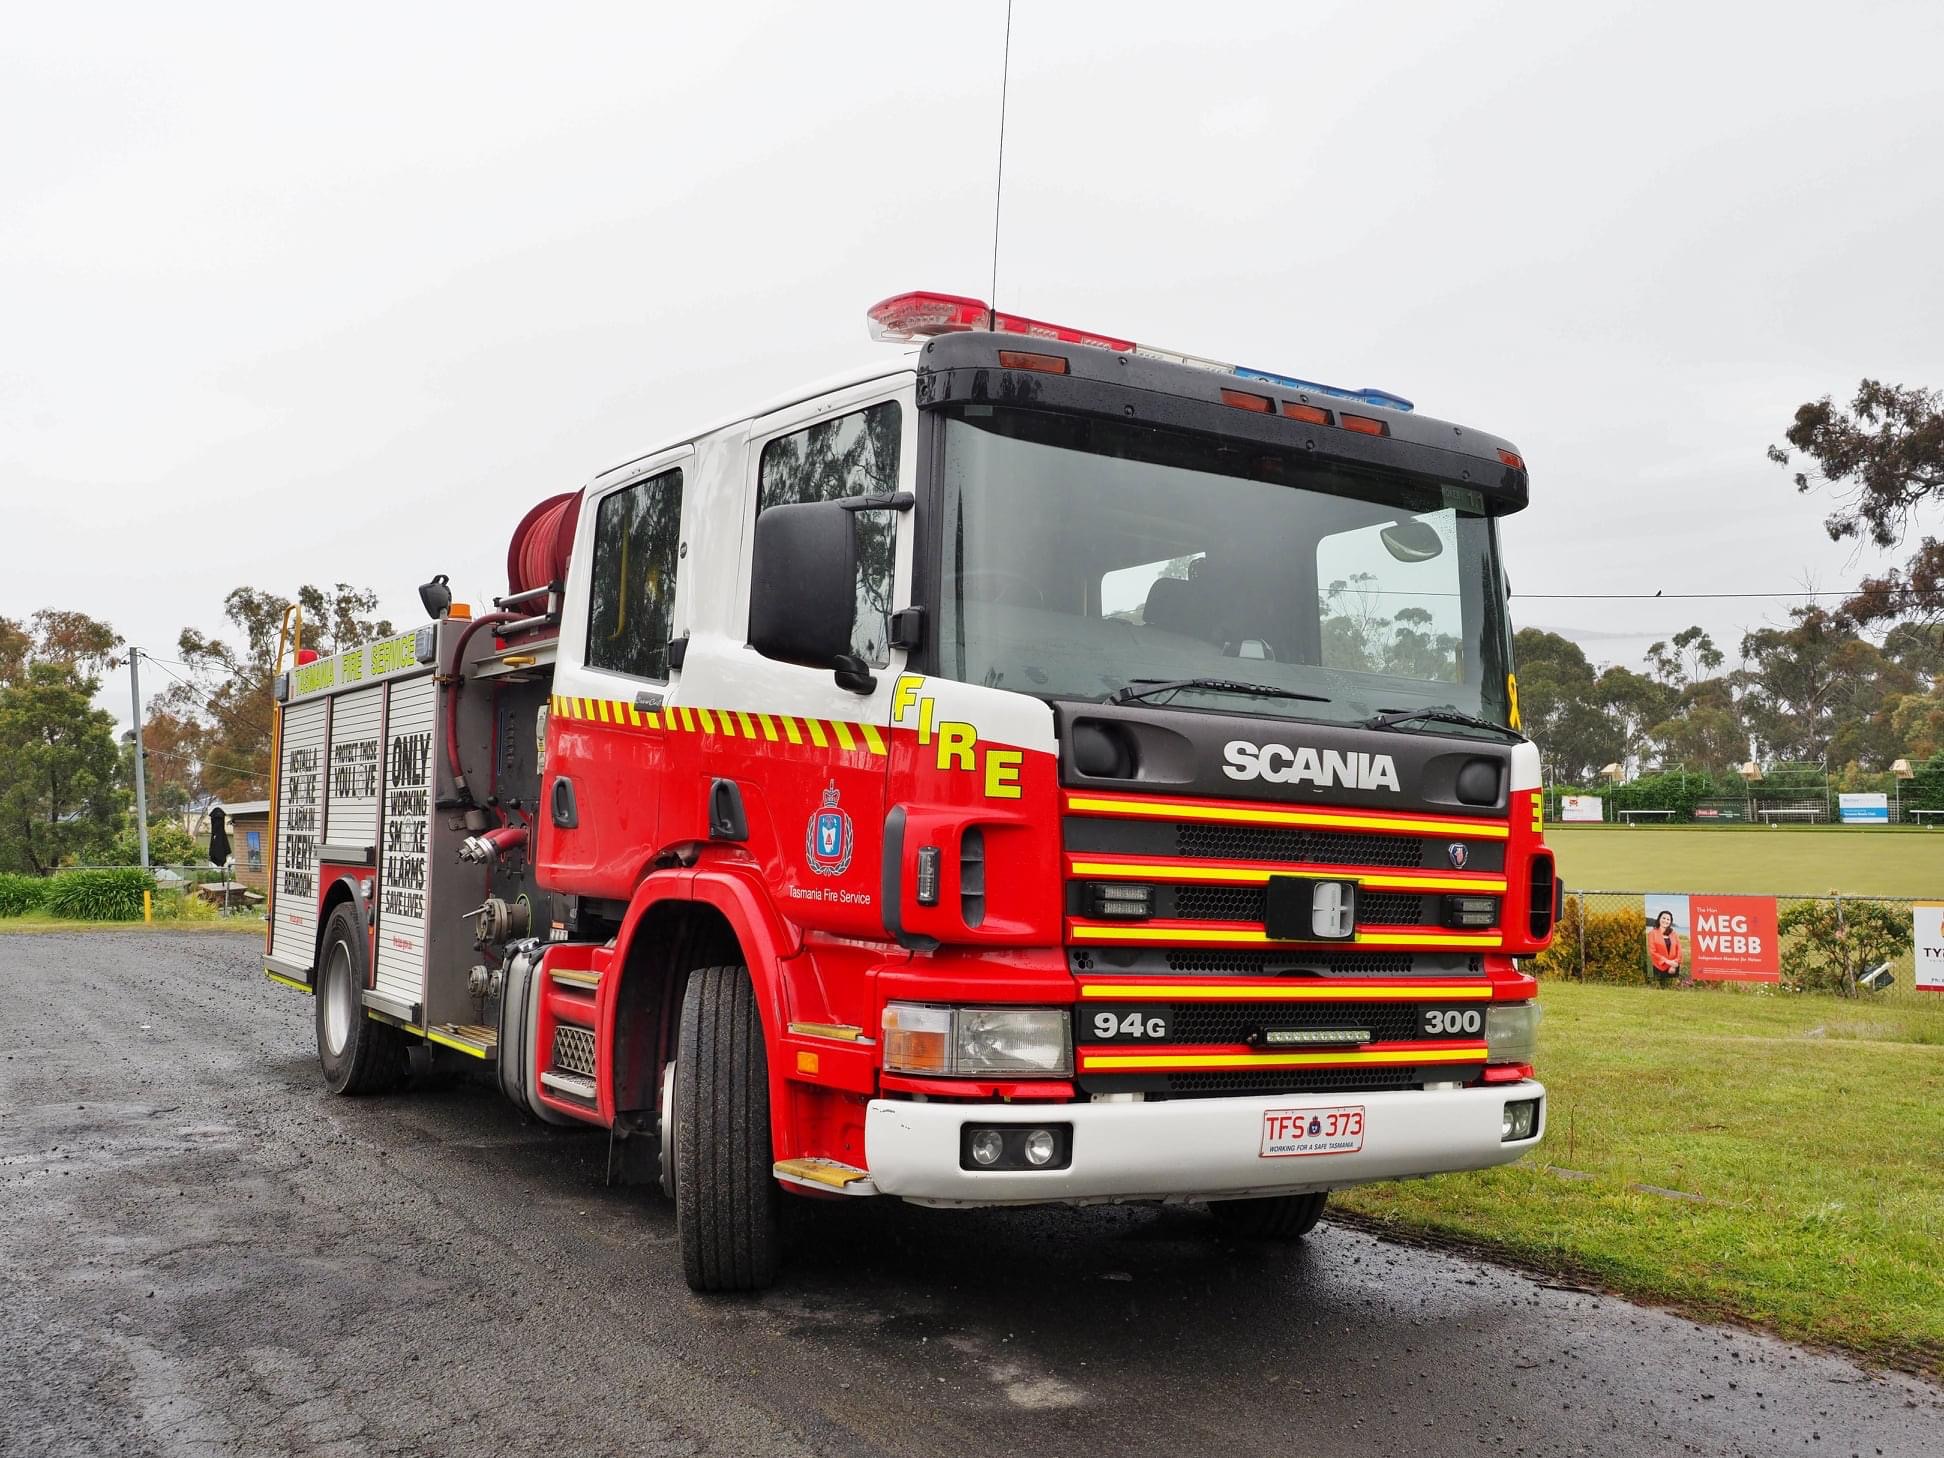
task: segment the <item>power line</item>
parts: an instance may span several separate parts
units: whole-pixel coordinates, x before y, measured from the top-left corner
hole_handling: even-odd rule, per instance
[[[1507,595],[1513,599],[1569,600],[1615,600],[1668,601],[1736,599],[1847,598],[1857,595],[1859,589],[1829,590],[1811,590],[1795,589],[1786,592],[1606,593],[1550,593],[1512,592]]]
[[[181,684],[199,699],[203,705],[213,713],[220,713],[206,692],[198,685],[176,673],[167,666],[168,660],[159,659],[142,649],[142,656],[161,668],[163,672]],[[191,665],[183,664],[186,669]]]
[[[150,747],[144,750],[145,756],[167,758],[183,764],[197,765],[206,770],[215,770],[239,776],[254,782],[268,785],[271,777],[263,772],[212,761],[196,756],[179,754]]]

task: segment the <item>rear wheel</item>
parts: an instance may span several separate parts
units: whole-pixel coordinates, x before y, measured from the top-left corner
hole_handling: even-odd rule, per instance
[[[1318,1222],[1327,1202],[1327,1191],[1307,1194],[1265,1197],[1210,1202],[1210,1210],[1217,1223],[1234,1235],[1243,1239],[1280,1241],[1298,1239],[1310,1233]]]
[[[685,1278],[695,1291],[757,1290],[775,1280],[780,1258],[780,1198],[773,1167],[767,1063],[762,1026],[748,972],[742,965],[699,969],[690,976],[682,1004],[671,1116],[673,1181]]]
[[[365,1015],[361,994],[367,982],[368,944],[354,905],[346,901],[335,908],[327,920],[321,944],[315,992],[315,1017],[318,1052],[327,1085],[337,1094],[352,1095],[381,1091],[396,1086],[407,1074],[408,1051],[405,1039],[396,1030]]]

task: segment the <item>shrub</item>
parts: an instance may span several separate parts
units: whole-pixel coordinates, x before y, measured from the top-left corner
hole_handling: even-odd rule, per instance
[[[1845,996],[1856,996],[1856,976],[1881,962],[1893,960],[1911,948],[1914,935],[1909,908],[1876,901],[1799,901],[1785,908],[1777,921],[1782,943],[1780,967],[1783,984],[1792,990],[1830,992]]]
[[[48,882],[43,878],[24,874],[0,873],[0,917],[17,917],[40,908],[44,903]]]
[[[47,911],[56,918],[92,921],[123,921],[140,919],[143,912],[143,891],[155,889],[153,876],[136,869],[72,870],[59,874],[50,881],[44,904]]]
[[[1542,977],[1581,978],[1588,981],[1640,985],[1647,983],[1644,907],[1630,902],[1604,908],[1597,903],[1589,907],[1586,896],[1569,894],[1565,900],[1565,909],[1548,950],[1526,963],[1529,970]],[[1584,965],[1580,962],[1584,945]]]
[[[149,830],[149,864],[153,866],[176,865],[201,865],[207,863],[206,844],[200,844],[172,818],[151,819]],[[140,859],[139,838],[135,829],[131,828],[122,834],[108,853],[111,863],[122,866],[135,866]]]

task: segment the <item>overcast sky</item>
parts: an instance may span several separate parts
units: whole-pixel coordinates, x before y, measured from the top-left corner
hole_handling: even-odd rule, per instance
[[[185,622],[214,630],[227,589],[344,580],[376,588],[400,625],[418,618],[414,585],[441,570],[476,603],[503,589],[506,539],[526,507],[620,460],[871,356],[862,310],[882,295],[919,286],[984,296],[988,284],[1004,3],[674,6],[32,6],[10,14],[0,45],[0,497],[10,551],[0,615],[80,607],[166,656]],[[998,283],[1001,306],[1200,354],[1411,396],[1422,411],[1512,437],[1531,464],[1533,505],[1505,534],[1517,594],[1843,587],[1866,565],[1821,536],[1825,501],[1799,498],[1763,454],[1804,398],[1850,394],[1861,375],[1944,387],[1943,5],[1850,3],[1187,6],[1017,0]],[[1698,620],[1731,648],[1745,624],[1782,620],[1788,602],[1562,602],[1532,596],[1515,617],[1577,635],[1596,659],[1634,660],[1648,640]]]

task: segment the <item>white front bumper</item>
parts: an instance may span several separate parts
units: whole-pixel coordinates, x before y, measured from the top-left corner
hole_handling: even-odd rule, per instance
[[[1529,1082],[1475,1088],[1052,1105],[918,1103],[880,1099],[870,1102],[866,1122],[866,1154],[871,1180],[879,1192],[925,1203],[976,1205],[1224,1198],[1319,1191],[1374,1181],[1484,1168],[1510,1162],[1538,1143],[1544,1132],[1544,1088]],[[995,1171],[960,1168],[961,1128],[965,1125],[1071,1125],[1073,1158],[1067,1169]],[[1269,1111],[1337,1108],[1360,1105],[1365,1111],[1364,1147],[1353,1153],[1267,1158],[1260,1156],[1263,1115]],[[1509,1101],[1542,1100],[1534,1137],[1514,1142],[1501,1141],[1502,1107]]]

